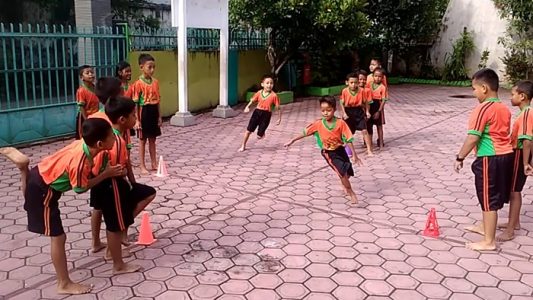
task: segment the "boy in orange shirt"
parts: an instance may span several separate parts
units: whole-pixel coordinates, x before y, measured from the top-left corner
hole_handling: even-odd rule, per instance
[[[530,164],[531,160],[531,142],[533,139],[533,112],[530,108],[530,103],[533,96],[533,81],[519,81],[512,89],[512,94],[511,101],[512,105],[520,107],[520,113],[513,124],[511,138],[511,142],[515,153],[513,168],[513,175],[511,185],[510,205],[509,212],[508,223],[499,225],[500,228],[505,228],[504,232],[497,236],[497,240],[501,242],[514,239],[514,230],[520,228],[519,220],[522,201],[522,197],[521,193],[527,179],[526,173],[530,174],[533,168]]]
[[[377,128],[378,134],[378,148],[384,147],[384,139],[383,126],[385,123],[385,115],[384,110],[385,104],[389,99],[387,86],[383,84],[382,80],[384,75],[382,69],[375,69],[373,76],[373,82],[369,86],[372,97],[369,110],[370,116],[367,122],[367,128],[369,136],[371,143],[373,139],[373,128],[374,124]]]
[[[353,190],[349,181],[349,177],[354,175],[352,164],[362,165],[356,153],[352,143],[353,139],[352,134],[346,122],[335,117],[336,99],[330,96],[320,98],[320,108],[323,117],[307,126],[304,130],[302,135],[296,137],[284,145],[288,148],[297,141],[311,135],[315,135],[318,145],[321,149],[322,155],[330,167],[336,172],[340,179],[346,193],[350,197],[353,204],[356,204],[358,200],[356,195]],[[352,153],[352,163],[345,150],[344,144],[347,144]]]
[[[258,91],[250,100],[247,106],[245,107],[244,112],[248,113],[252,104],[257,102],[257,106],[251,117],[241,146],[238,151],[241,152],[245,151],[247,142],[251,134],[258,128],[257,135],[258,139],[263,138],[270,123],[273,108],[277,109],[278,113],[278,118],[277,125],[281,124],[281,114],[280,101],[276,93],[272,90],[274,86],[274,80],[272,75],[264,75],[261,81],[262,90]]]
[[[77,193],[83,193],[105,179],[116,176],[120,176],[125,173],[121,166],[109,166],[103,165],[104,171],[98,176],[91,178],[91,169],[93,165],[93,158],[102,151],[109,150],[113,147],[114,137],[111,127],[107,121],[99,119],[89,119],[84,122],[82,129],[82,140],[77,140],[53,154],[45,158],[35,167],[29,170],[29,159],[15,148],[9,147],[0,149],[0,153],[15,163],[21,172],[22,190],[25,199],[24,208],[27,212],[29,231],[51,237],[51,257],[57,277],[57,294],[81,294],[90,292],[91,286],[75,283],[69,278],[65,249],[66,236],[62,225],[58,201],[63,193],[72,189]]]
[[[343,89],[340,98],[342,117],[348,125],[353,135],[357,131],[362,131],[365,144],[367,148],[367,153],[370,157],[373,155],[372,148],[372,144],[368,134],[366,124],[367,120],[367,116],[369,113],[369,106],[371,102],[368,92],[365,88],[366,76],[359,73],[349,73],[346,78],[346,83],[347,87]]]
[[[371,85],[374,81],[374,76],[373,76],[376,69],[381,69],[383,75],[382,82],[387,88],[388,86],[387,78],[381,65],[381,61],[377,58],[372,58],[369,67],[370,74],[367,77],[367,87],[370,87]]]
[[[98,98],[95,93],[95,85],[94,87],[95,76],[94,71],[92,67],[88,65],[84,65],[79,68],[79,74],[81,83],[76,93],[76,100],[78,108],[78,112],[76,120],[76,132],[75,139],[81,139],[82,133],[82,126],[84,121],[92,114],[99,110],[99,103]]]
[[[475,184],[478,200],[482,209],[483,224],[468,227],[464,229],[484,235],[484,240],[473,243],[467,243],[466,247],[472,250],[483,251],[496,249],[496,242],[495,235],[497,223],[497,211],[503,207],[504,203],[508,201],[510,195],[514,156],[510,136],[511,112],[498,98],[499,79],[497,73],[490,69],[482,69],[474,74],[472,82],[473,94],[478,100],[480,104],[475,108],[469,119],[468,134],[455,160],[454,168],[457,173],[463,166],[463,161],[475,147],[477,157],[471,166],[475,179]]]
[[[151,162],[151,170],[157,170],[156,145],[156,138],[161,135],[162,118],[160,108],[160,93],[158,80],[153,77],[155,70],[155,59],[149,54],[140,54],[138,61],[142,72],[140,78],[134,83],[132,100],[137,103],[138,107],[136,128],[140,142],[140,164],[141,174],[149,174],[145,164],[145,150],[147,140],[149,145],[149,151]]]

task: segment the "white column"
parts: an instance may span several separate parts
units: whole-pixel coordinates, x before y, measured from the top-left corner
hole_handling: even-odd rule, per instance
[[[194,116],[192,116],[188,110],[187,71],[187,31],[186,8],[186,0],[178,0],[178,26],[177,37],[178,59],[178,100],[179,108],[177,113],[170,120],[171,125],[180,126],[189,126],[195,124]]]

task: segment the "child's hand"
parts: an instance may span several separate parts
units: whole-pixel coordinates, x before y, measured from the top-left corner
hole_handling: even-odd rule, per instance
[[[358,166],[362,166],[363,164],[361,160],[357,157],[356,156],[352,156],[351,161],[353,162],[351,163]]]
[[[244,113],[248,113],[250,110],[250,108],[249,107],[245,107],[244,112]]]
[[[525,165],[524,166],[524,172],[526,176],[532,176],[533,174],[533,166],[529,165],[531,164],[527,164]]]
[[[347,114],[343,113],[342,118],[342,119],[347,120],[349,118]]]
[[[136,121],[135,126],[134,124],[134,129],[137,130],[141,129],[141,125],[139,121]]]
[[[161,127],[162,125],[162,119],[160,116],[158,119],[158,126]]]
[[[371,117],[371,115],[368,111],[366,114],[367,119],[370,119]]]
[[[280,125],[281,121],[281,117],[280,120],[279,118],[277,122],[276,125]]]
[[[284,146],[285,148],[289,148],[293,143],[292,139],[291,141],[285,144]]]
[[[105,177],[109,178],[112,177],[116,177],[125,176],[126,174],[126,170],[120,165],[116,165],[114,166],[108,165],[104,171]]]
[[[457,159],[454,163],[454,168],[455,172],[459,173],[459,172],[463,167],[463,162],[461,161],[457,161]]]
[[[379,120],[380,114],[379,110],[378,112],[374,113],[373,118],[373,119],[377,120],[378,118]]]

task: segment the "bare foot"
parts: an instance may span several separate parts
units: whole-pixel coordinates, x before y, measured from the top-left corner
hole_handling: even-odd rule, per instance
[[[117,268],[113,268],[113,275],[125,274],[126,273],[131,273],[139,271],[141,268],[141,266],[139,265],[124,263],[121,267]]]
[[[132,257],[132,253],[129,251],[125,249],[122,249],[122,258]],[[107,260],[112,260],[111,254],[109,250],[107,250],[105,256],[103,257]]]
[[[266,136],[257,136],[258,141],[259,140],[264,138]]]
[[[244,152],[246,150],[245,146],[241,146],[238,150],[238,152]]]
[[[482,241],[478,242],[466,243],[465,246],[468,249],[476,251],[491,251],[496,250],[496,245],[494,244],[489,244],[484,241]]]
[[[496,239],[497,241],[502,242],[509,241],[515,238],[514,233],[509,233],[511,232],[504,231],[504,232],[497,236]]]
[[[497,225],[497,228],[503,229],[508,227],[508,223],[501,223]],[[520,230],[521,228],[521,227],[519,224],[515,226],[515,230]]]
[[[374,156],[374,153],[370,151],[367,151],[367,156],[371,157]]]
[[[351,193],[350,195],[351,201],[352,204],[356,204],[358,203],[358,199],[355,193]]]
[[[151,166],[153,171],[156,171],[158,168],[157,163],[152,163],[152,165]]]
[[[484,229],[482,225],[472,225],[474,226],[469,226],[465,227],[465,230],[471,232],[476,233],[482,235],[484,235],[485,234]]]
[[[126,236],[121,242],[122,245],[127,247],[131,245],[131,243],[127,238]]]
[[[96,245],[93,245],[92,252],[92,253],[96,253],[101,251],[101,250],[105,249],[107,245],[104,243],[100,243]]]
[[[21,170],[27,169],[29,164],[29,158],[14,147],[3,147],[5,148],[0,148],[0,154],[4,155],[7,158],[11,161]]]
[[[141,174],[147,175],[145,174],[149,174],[149,172],[146,167],[147,166],[142,165],[140,166]]]
[[[93,286],[91,285],[85,285],[77,283],[71,282],[68,283],[63,285],[58,285],[57,289],[57,293],[60,294],[73,294],[71,295],[84,294],[88,293],[92,290]]]

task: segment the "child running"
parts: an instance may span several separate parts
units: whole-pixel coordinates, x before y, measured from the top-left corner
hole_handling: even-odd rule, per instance
[[[385,123],[385,114],[384,112],[385,104],[389,99],[387,86],[383,84],[382,80],[384,75],[382,69],[378,68],[374,70],[373,78],[373,82],[366,85],[369,87],[372,97],[369,110],[370,116],[367,122],[367,130],[369,135],[369,139],[372,143],[373,139],[373,130],[374,124],[377,128],[378,134],[378,148],[384,148],[384,139],[383,126]]]
[[[531,156],[531,141],[533,138],[533,113],[530,108],[530,103],[533,96],[533,82],[529,81],[519,81],[512,89],[512,96],[511,101],[512,105],[520,107],[520,112],[512,128],[511,140],[515,154],[513,168],[513,177],[512,177],[508,223],[504,224],[499,224],[499,228],[505,228],[504,232],[497,236],[497,240],[501,242],[512,240],[514,236],[515,229],[520,230],[520,224],[519,219],[522,202],[522,197],[521,193],[527,179],[526,173],[530,174],[533,168],[530,164]]]
[[[261,84],[262,89],[253,96],[247,106],[245,107],[244,112],[248,113],[252,104],[257,102],[257,106],[251,117],[241,146],[238,151],[242,152],[246,150],[246,145],[251,134],[257,129],[257,138],[262,139],[270,123],[273,108],[277,109],[278,113],[278,118],[277,125],[281,124],[281,115],[280,100],[276,93],[273,91],[274,83],[274,79],[272,75],[266,75],[262,77]]]
[[[364,74],[356,73],[349,73],[346,78],[346,84],[349,86],[342,90],[340,99],[341,109],[343,118],[349,126],[350,130],[354,135],[356,131],[362,131],[365,144],[367,148],[367,153],[370,157],[373,155],[371,142],[368,135],[366,121],[367,123],[367,116],[369,113],[369,104],[372,103],[367,90],[365,90],[366,77]]]
[[[156,145],[156,138],[161,135],[162,118],[160,108],[160,100],[159,81],[153,77],[156,68],[155,59],[149,54],[140,54],[138,61],[143,75],[134,83],[132,100],[138,105],[136,129],[140,142],[140,167],[142,175],[149,173],[145,163],[145,151],[147,140],[149,145],[149,153],[151,161],[151,170],[157,170]]]
[[[513,148],[511,144],[510,132],[511,114],[508,108],[498,99],[499,77],[492,69],[481,69],[473,75],[472,80],[473,95],[477,98],[480,104],[475,108],[469,119],[468,134],[455,160],[454,168],[457,173],[462,169],[464,160],[475,147],[477,157],[471,166],[475,179],[475,185],[478,199],[481,206],[483,220],[482,224],[464,229],[484,235],[484,239],[478,242],[465,244],[468,249],[480,251],[496,250],[496,241],[495,237],[497,221],[497,211],[503,207],[504,203],[508,201],[511,190],[511,183],[513,168]]]
[[[78,108],[78,112],[76,120],[76,130],[75,137],[78,141],[82,136],[82,126],[84,121],[92,114],[99,110],[99,102],[94,90],[95,90],[94,82],[95,80],[95,75],[94,71],[92,67],[88,65],[84,65],[79,68],[80,85],[76,93],[76,100]]]
[[[303,138],[311,135],[315,135],[318,145],[321,149],[321,153],[331,168],[336,172],[340,179],[346,193],[350,197],[353,204],[356,204],[358,201],[357,197],[353,190],[349,181],[349,177],[355,175],[351,164],[353,163],[361,167],[362,163],[358,158],[352,143],[353,140],[351,131],[345,121],[334,116],[336,108],[336,99],[330,96],[320,98],[320,109],[322,114],[322,118],[312,123],[305,128],[302,135],[296,137],[284,145],[288,148],[295,142]],[[345,142],[352,152],[352,163],[344,147]]]
[[[107,121],[99,119],[86,119],[82,127],[82,139],[75,141],[51,155],[45,158],[35,167],[29,170],[29,159],[15,148],[10,147],[0,148],[0,153],[16,164],[21,172],[22,193],[25,199],[24,208],[27,212],[29,231],[51,237],[51,256],[57,279],[57,294],[82,294],[90,292],[92,287],[74,282],[69,278],[65,248],[66,236],[62,224],[58,201],[63,193],[72,189],[77,193],[82,193],[106,179],[112,177],[121,176],[125,174],[122,166],[110,166],[102,165],[104,171],[97,176],[90,179],[91,169],[93,165],[93,160],[101,151],[112,149],[115,139],[111,127]]]

